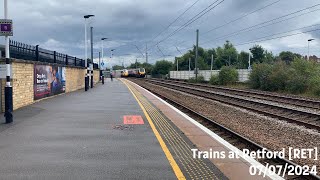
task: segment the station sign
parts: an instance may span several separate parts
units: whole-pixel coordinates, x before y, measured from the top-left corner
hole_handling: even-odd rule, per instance
[[[89,70],[92,71],[93,69],[93,64],[91,62],[89,65]]]
[[[6,70],[7,72],[6,64],[0,64],[0,79],[5,79],[6,77]],[[12,66],[10,66],[10,70],[11,68],[10,73],[11,78],[12,76]]]
[[[0,36],[13,36],[13,31],[12,20],[8,19],[0,19]]]

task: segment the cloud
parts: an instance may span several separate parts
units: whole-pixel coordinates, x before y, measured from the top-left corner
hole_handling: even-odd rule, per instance
[[[111,40],[105,42],[105,55],[112,49],[116,49],[115,56],[122,56],[125,61],[133,60],[142,55],[134,45],[138,46],[143,52],[147,41],[149,49],[149,62],[153,63],[157,60],[162,59],[162,55],[154,44],[169,36],[173,32],[199,12],[208,6],[213,1],[201,0],[191,9],[187,12],[168,29],[153,41],[151,41],[154,37],[165,29],[170,23],[190,6],[195,1],[177,0],[163,0],[159,1],[151,0],[76,0],[71,1],[59,0],[17,0],[9,2],[9,16],[14,22],[14,35],[11,39],[34,45],[39,44],[41,47],[84,58],[84,22],[83,15],[93,13],[96,17],[89,19],[89,26],[94,26],[94,55],[96,59],[101,48],[101,37],[107,37]],[[262,10],[256,12],[246,17],[205,34],[209,30],[242,16],[254,10],[276,1],[272,0],[265,1],[261,0],[225,0],[222,4],[175,35],[160,43],[159,46],[165,55],[170,55],[165,58],[171,60],[180,55],[175,46],[185,52],[195,44],[196,29],[200,29],[200,45],[206,48],[221,46],[227,39],[235,44],[242,43],[271,34],[282,32],[313,24],[320,24],[320,10],[276,24],[219,40],[212,41],[216,38],[265,21],[320,3],[318,0],[303,1],[299,0],[282,0]],[[304,53],[306,48],[306,39],[311,37],[316,39],[309,48],[316,49],[319,44],[320,36],[320,31],[316,31],[297,36],[258,43],[275,52],[289,49]],[[243,50],[247,51],[253,44],[238,46],[238,51]],[[119,63],[123,61],[110,60],[110,63]],[[209,40],[213,42],[206,44],[201,44]],[[313,52],[320,57],[320,51]],[[0,4],[0,9],[3,9],[3,4]],[[313,9],[320,9],[320,5]],[[131,54],[127,58],[124,54]],[[2,37],[0,43],[4,42]]]

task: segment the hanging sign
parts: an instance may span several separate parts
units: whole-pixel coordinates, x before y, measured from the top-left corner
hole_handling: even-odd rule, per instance
[[[0,36],[13,36],[13,33],[12,20],[6,19],[0,19]]]

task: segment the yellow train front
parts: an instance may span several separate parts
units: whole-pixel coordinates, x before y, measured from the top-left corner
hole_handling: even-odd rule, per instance
[[[136,77],[143,78],[145,77],[145,73],[146,73],[144,68],[140,68],[136,70]]]
[[[121,71],[121,77],[128,77],[129,75],[129,73],[127,69],[125,69]]]
[[[144,78],[146,73],[144,68],[139,68],[137,69],[124,69],[121,73],[121,77],[133,77],[140,78]]]

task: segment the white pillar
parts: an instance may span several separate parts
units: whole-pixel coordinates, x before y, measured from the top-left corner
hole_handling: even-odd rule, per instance
[[[211,76],[210,77],[211,79],[213,67],[213,55],[212,53],[211,60],[211,67],[210,71],[211,69],[210,74]]]
[[[103,44],[103,40],[102,40],[101,53],[102,57],[101,55],[101,62],[103,62],[104,53],[103,50],[104,52]],[[101,64],[99,66],[101,71]]]
[[[308,60],[309,62],[310,53],[309,49],[310,41],[308,39]]]
[[[10,78],[10,73],[11,75],[10,70],[11,70],[10,68],[9,57],[10,59],[9,43],[9,37],[7,36],[5,36],[5,50],[6,66],[6,77],[7,75],[6,87],[11,87]],[[4,19],[8,19],[8,5],[7,0],[4,0]]]
[[[87,57],[88,59],[87,50],[87,20],[86,19],[88,18],[85,18],[85,67],[87,67]]]
[[[248,63],[249,63],[248,69],[251,70],[251,55],[249,51],[249,59]]]

